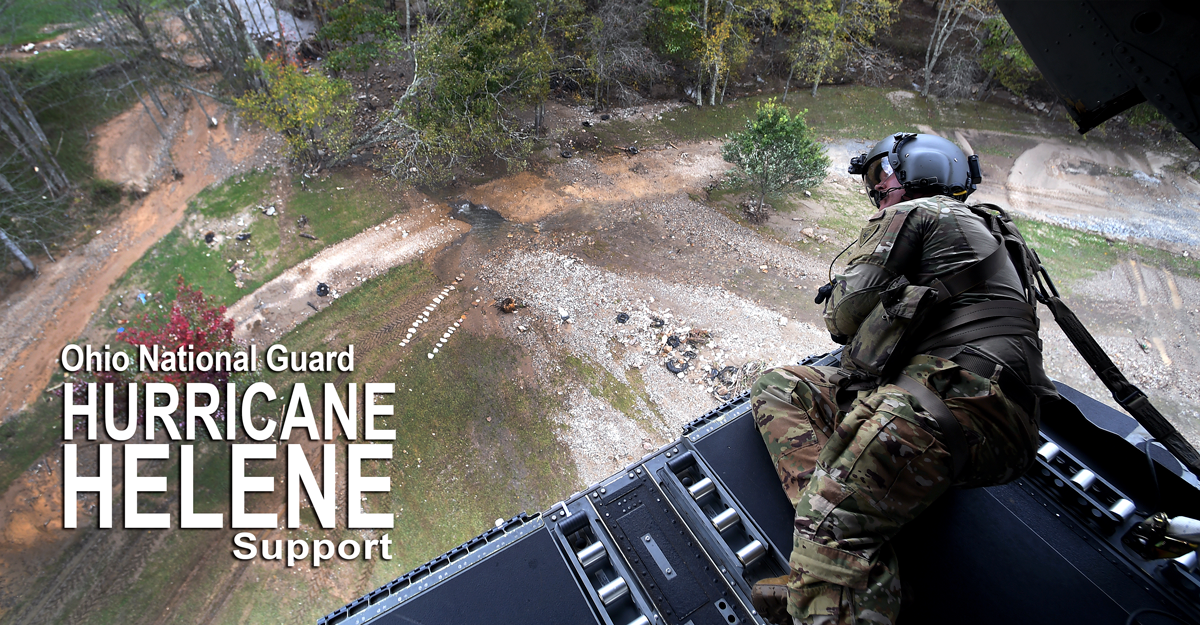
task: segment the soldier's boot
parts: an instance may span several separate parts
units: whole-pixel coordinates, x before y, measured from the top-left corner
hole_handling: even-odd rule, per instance
[[[788,589],[789,574],[777,577],[764,579],[756,582],[752,589],[751,596],[752,603],[756,611],[766,620],[777,625],[790,625],[792,620],[787,611]]]

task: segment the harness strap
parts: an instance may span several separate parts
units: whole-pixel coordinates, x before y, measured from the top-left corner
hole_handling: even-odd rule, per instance
[[[986,257],[976,262],[944,280],[936,279],[931,282],[930,286],[938,290],[938,303],[943,302],[962,293],[983,282],[1002,269],[1009,260],[1008,250],[1001,241],[998,247]]]
[[[949,359],[967,370],[983,378],[996,379],[1001,390],[1008,399],[1017,405],[1031,417],[1035,416],[1037,401],[1036,396],[1019,376],[1012,372],[1010,368],[985,357],[964,351]]]
[[[1010,317],[1033,321],[1037,320],[1035,309],[1025,302],[1014,300],[990,300],[958,309],[949,313],[938,320],[938,328],[930,330],[937,332],[987,318],[1002,317]]]
[[[993,336],[1010,335],[1018,335],[1029,336],[1037,340],[1038,322],[1034,308],[1023,302],[1015,300],[993,300],[968,306],[952,312],[937,320],[935,325],[927,330],[927,336],[918,347],[918,351],[923,352],[950,345],[954,341],[974,340]]]
[[[892,382],[913,396],[921,408],[933,418],[939,427],[943,442],[951,456],[952,469],[951,478],[957,480],[969,455],[969,450],[964,432],[961,425],[943,401],[924,384],[902,373]]]

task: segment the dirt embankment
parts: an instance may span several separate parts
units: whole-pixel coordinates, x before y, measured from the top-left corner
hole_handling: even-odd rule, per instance
[[[145,192],[108,225],[87,234],[89,239],[52,262],[42,264],[38,277],[25,280],[0,306],[0,419],[7,418],[38,397],[48,382],[61,347],[78,338],[110,286],[157,241],[180,222],[189,199],[205,187],[236,172],[279,164],[277,139],[246,129],[236,117],[216,104],[206,107],[221,123],[212,128],[202,111],[192,101],[170,102],[170,118],[158,121],[168,137],[164,140],[143,108],[136,106],[97,129],[94,136],[96,177],[120,182],[126,189]]]

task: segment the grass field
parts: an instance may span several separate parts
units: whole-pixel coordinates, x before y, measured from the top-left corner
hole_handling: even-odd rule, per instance
[[[918,124],[951,131],[955,128],[995,130],[1028,134],[1038,131],[1033,119],[1028,113],[997,104],[977,102],[953,102],[914,97],[895,104],[887,98],[888,89],[857,86],[827,86],[821,88],[815,98],[806,90],[790,93],[785,104],[794,112],[806,111],[805,118],[817,137],[824,141],[853,139],[876,140],[899,129],[915,131]],[[726,134],[744,129],[745,119],[753,116],[758,103],[774,97],[778,102],[781,96],[773,94],[727,100],[723,105],[698,107],[691,104],[663,114],[662,119],[637,124],[622,120],[600,123],[593,129],[605,145],[651,144],[668,141],[723,139]]]
[[[222,305],[229,305],[275,277],[288,268],[406,208],[386,188],[342,170],[318,180],[306,180],[302,187],[298,178],[278,181],[291,188],[286,207],[271,200],[271,184],[280,175],[273,171],[258,171],[228,179],[201,192],[190,204],[183,222],[139,259],[115,286],[105,307],[112,307],[120,297],[137,311],[133,298],[138,293],[162,293],[164,305],[173,299],[176,276],[180,275]],[[250,274],[239,287],[228,268],[235,260],[243,260]],[[202,237],[207,229],[227,230],[224,242],[217,246],[207,245]],[[315,241],[298,236],[296,221],[303,214],[309,221],[302,231],[317,237]],[[275,203],[281,212],[270,218],[256,207]],[[236,241],[233,234],[244,231],[251,235],[247,241]],[[244,225],[235,225],[239,217]]]
[[[15,0],[8,4],[2,15],[5,26],[0,26],[0,44],[16,45],[46,40],[65,29],[66,25],[80,18],[80,3],[65,0]]]

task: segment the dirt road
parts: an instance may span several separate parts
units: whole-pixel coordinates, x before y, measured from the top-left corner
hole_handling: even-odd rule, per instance
[[[128,189],[148,190],[145,196],[133,202],[111,225],[87,233],[88,238],[52,262],[42,262],[37,278],[23,280],[0,306],[0,420],[9,417],[40,395],[50,377],[60,350],[81,335],[111,285],[149,248],[178,224],[190,199],[202,189],[237,172],[279,164],[277,139],[245,129],[236,117],[219,108],[208,110],[222,122],[213,129],[195,104],[171,102],[170,116],[163,126],[170,139],[164,141],[143,109],[137,106],[95,130],[95,163],[97,177],[119,182]],[[172,166],[182,174],[182,179],[171,175]]]

